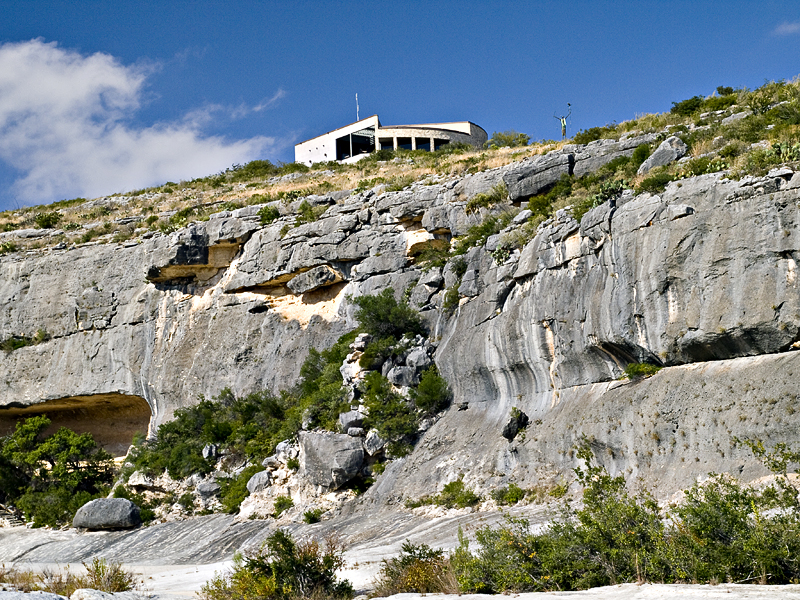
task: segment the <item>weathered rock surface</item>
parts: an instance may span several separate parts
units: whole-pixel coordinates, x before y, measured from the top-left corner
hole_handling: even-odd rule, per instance
[[[659,145],[659,146],[640,166],[638,170],[638,174],[645,174],[655,167],[667,165],[683,157],[686,153],[688,149],[687,145],[679,138],[675,136],[671,136]]]
[[[547,189],[566,173],[578,174],[657,140],[653,135],[592,142],[460,179],[400,191],[314,197],[314,203],[328,208],[318,221],[283,230],[291,215],[262,227],[253,207],[220,214],[167,236],[158,235],[135,246],[106,245],[0,256],[0,331],[3,337],[48,331],[51,340],[6,354],[0,364],[0,419],[4,428],[29,407],[92,430],[102,413],[113,430],[114,406],[137,401],[146,408],[143,425],[130,420],[130,432],[162,423],[176,409],[230,387],[236,395],[265,387],[274,391],[291,386],[310,347],[325,348],[354,326],[355,305],[346,298],[393,288],[398,298],[408,289],[439,343],[434,354],[413,351],[387,372],[398,387],[414,381],[431,357],[454,391],[454,407],[427,430],[413,455],[390,464],[363,501],[380,504],[429,493],[436,483],[461,472],[469,483],[492,487],[516,476],[529,483],[566,474],[574,464],[568,450],[581,434],[592,435],[614,470],[658,479],[666,494],[710,470],[761,474],[753,458],[729,449],[731,435],[753,434],[767,441],[797,441],[800,416],[787,412],[789,399],[799,393],[790,375],[800,335],[797,261],[800,257],[800,176],[788,168],[734,182],[714,173],[670,184],[661,195],[627,193],[588,212],[579,224],[564,210],[542,224],[532,240],[498,264],[488,247],[497,248],[503,235],[465,253],[463,276],[451,264],[425,273],[414,264],[413,248],[435,235],[444,241],[477,222],[463,210],[467,198],[504,181],[515,202]],[[350,456],[375,440],[342,434],[342,462],[324,463],[310,444],[303,451],[309,477],[321,487],[336,487],[355,475]],[[509,444],[500,433],[513,405],[531,417],[526,438]],[[617,380],[630,362],[649,362],[667,367],[654,377],[634,384]],[[626,401],[635,398],[655,416],[646,424]],[[443,310],[445,287],[460,293],[453,310]],[[356,348],[345,373],[358,378]],[[722,385],[718,378],[734,382],[749,395]],[[686,412],[685,405],[708,417],[702,422]],[[661,439],[677,440],[668,446],[655,444],[653,428]]]
[[[299,436],[300,444],[300,474],[311,484],[335,490],[359,474],[363,462],[364,452],[361,439],[344,434],[338,434],[326,432],[301,432]]]
[[[122,498],[99,498],[86,503],[78,509],[73,520],[74,527],[92,530],[117,529],[128,529],[141,525],[140,508],[129,500]]]

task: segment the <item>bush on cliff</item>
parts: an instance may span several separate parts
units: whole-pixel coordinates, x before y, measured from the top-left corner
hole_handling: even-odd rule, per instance
[[[16,505],[36,526],[49,525],[54,526],[71,521],[78,508],[90,500],[106,494],[113,479],[114,469],[112,457],[98,445],[89,433],[80,434],[63,427],[49,435],[44,434],[52,423],[45,415],[29,418],[17,424],[14,432],[0,439],[0,502]]]

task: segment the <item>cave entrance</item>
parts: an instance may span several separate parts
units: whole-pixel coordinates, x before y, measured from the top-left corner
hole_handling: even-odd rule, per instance
[[[46,432],[47,436],[62,427],[66,427],[78,433],[91,433],[100,446],[117,458],[126,454],[135,433],[147,434],[151,416],[151,410],[145,399],[139,396],[119,394],[99,394],[87,396],[78,396],[48,401],[28,406],[13,405],[0,408],[0,436],[6,435],[14,431],[16,423],[30,417],[45,414],[51,421],[51,425]]]

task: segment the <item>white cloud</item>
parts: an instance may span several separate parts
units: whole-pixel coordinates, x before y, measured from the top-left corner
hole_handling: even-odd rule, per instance
[[[147,77],[153,70],[152,66],[124,66],[111,56],[101,53],[85,56],[38,39],[25,42],[0,44],[0,158],[22,173],[11,190],[26,205],[79,195],[89,197],[209,174],[235,163],[244,163],[278,147],[276,139],[262,136],[235,141],[203,134],[201,128],[212,120],[215,112],[229,110],[213,105],[193,111],[179,122],[139,127],[132,125],[130,119],[140,107]],[[286,93],[280,90],[269,102],[275,102]]]
[[[772,34],[781,36],[792,35],[800,32],[800,21],[791,23],[787,22],[783,22],[774,29]]]

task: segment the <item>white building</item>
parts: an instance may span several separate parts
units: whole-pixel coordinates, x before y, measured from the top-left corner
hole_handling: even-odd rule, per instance
[[[295,162],[310,165],[314,163],[332,161],[355,161],[370,153],[383,149],[419,149],[434,151],[449,143],[463,142],[480,148],[487,140],[488,136],[485,130],[470,121],[458,122],[392,126],[382,126],[377,115],[372,116],[300,143],[295,146]]]

